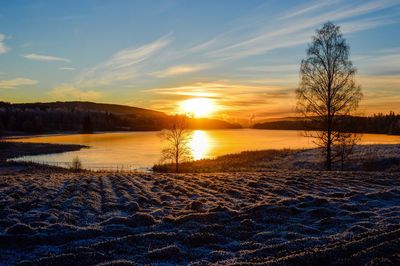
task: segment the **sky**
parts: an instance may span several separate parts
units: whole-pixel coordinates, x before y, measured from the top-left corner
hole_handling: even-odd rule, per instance
[[[400,0],[353,0],[310,1],[250,0],[211,0],[193,1],[176,0],[142,1],[126,0],[104,1],[1,0],[0,7],[0,101],[13,102],[63,101],[80,100],[122,104],[153,109],[169,113],[177,110],[180,102],[195,97],[209,98],[216,107],[212,117],[233,120],[252,120],[283,117],[295,115],[295,90],[298,85],[300,62],[306,55],[306,49],[317,29],[329,20],[339,25],[350,46],[350,58],[358,69],[356,80],[362,87],[364,97],[358,110],[359,114],[366,115],[379,112],[387,113],[391,110],[400,113]]]

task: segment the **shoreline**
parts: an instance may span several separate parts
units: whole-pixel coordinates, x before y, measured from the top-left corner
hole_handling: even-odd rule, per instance
[[[91,135],[114,133],[124,133],[147,132],[159,132],[163,130],[163,129],[159,130],[142,130],[126,131],[122,130],[118,131],[94,131],[91,133],[87,133],[72,131],[64,131],[50,132],[35,134],[29,134],[23,133],[19,134],[19,132],[13,132],[13,134],[3,135],[3,140],[16,140],[20,139],[41,137],[54,136],[80,135],[86,134]],[[194,131],[198,130],[205,131],[213,131],[232,130],[236,131],[241,130],[270,131],[289,131],[306,132],[306,130],[292,129],[283,129],[265,128],[244,127],[240,128],[236,128],[216,129],[191,129]],[[373,135],[394,136],[398,136],[400,138],[400,134],[373,133],[363,132],[357,132],[354,134],[367,135]],[[399,143],[400,145],[400,139]]]
[[[0,163],[6,163],[8,160],[20,157],[27,156],[42,155],[60,153],[80,150],[84,148],[89,148],[89,146],[80,145],[74,144],[60,144],[40,143],[36,143],[12,142],[2,141],[0,144]]]
[[[3,139],[6,140],[16,140],[30,138],[38,138],[54,136],[59,136],[78,135],[84,135],[82,134],[94,135],[110,133],[117,133],[136,132],[148,132],[146,131],[97,131],[90,133],[70,132],[67,131],[63,132],[48,133],[38,134],[34,134],[18,135],[14,135],[4,136]]]
[[[273,149],[245,151],[228,154],[208,159],[203,159],[187,162],[180,163],[180,173],[214,173],[247,172],[266,172],[274,169],[285,170],[302,170],[319,171],[323,170],[323,159],[320,148],[310,148],[306,149]],[[366,145],[357,145],[354,152],[345,163],[344,171],[386,171],[400,172],[400,145],[394,144],[368,144]],[[28,156],[54,154],[66,152],[77,151],[91,147],[87,146],[72,144],[33,143],[13,142],[0,142],[0,164],[35,164],[41,167],[59,167],[67,169],[61,166],[24,161],[9,161],[7,160]],[[172,173],[174,168],[173,164],[154,164],[156,165],[146,167],[146,172],[163,173]],[[114,172],[118,170],[118,166],[115,170],[111,169],[100,169],[104,172]],[[142,173],[142,169],[134,170],[129,168],[124,171],[132,172],[138,171]],[[338,162],[334,162],[334,170],[340,170]],[[83,168],[81,170],[92,170]]]

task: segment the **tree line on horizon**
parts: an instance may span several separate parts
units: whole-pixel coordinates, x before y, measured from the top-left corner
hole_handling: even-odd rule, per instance
[[[126,107],[127,111],[114,112],[109,110],[113,105],[90,103],[77,103],[73,102],[69,103],[27,104],[13,104],[4,102],[0,102],[0,135],[11,134],[17,132],[31,134],[62,132],[70,132],[91,133],[95,131],[158,131],[166,128],[169,124],[172,117],[160,112],[137,108]],[[188,125],[194,129],[215,129],[238,128],[241,127],[236,124],[232,124],[225,121],[212,119],[198,119],[190,118]],[[104,111],[100,110],[104,107]],[[120,109],[124,106],[119,106]]]
[[[129,131],[138,130],[142,131],[153,130],[161,130],[168,127],[170,123],[171,117],[165,116],[130,115],[128,114],[123,115],[105,111],[89,111],[84,109],[59,107],[45,108],[36,107],[28,108],[14,107],[14,105],[9,103],[0,102],[0,133],[9,132],[19,132],[36,134],[43,133],[69,131],[88,133],[95,131]],[[400,135],[400,115],[390,111],[388,115],[380,113],[365,117],[357,116],[348,116],[342,119],[348,125],[346,128],[347,132],[381,134],[387,134]],[[319,129],[311,124],[308,125],[306,120],[300,118],[295,120],[284,120],[260,123],[253,124],[252,128],[259,129],[294,130],[317,130]],[[192,122],[192,128],[207,128],[206,124],[208,123],[210,128],[238,128],[241,126],[213,120],[213,124],[205,119],[197,119],[198,124]],[[206,122],[201,123],[202,120]]]
[[[382,134],[396,135],[400,135],[400,115],[391,111],[387,114],[380,113],[369,116],[348,116],[341,118],[347,126],[343,130],[348,132],[359,133]],[[253,124],[252,128],[259,129],[287,130],[311,130],[313,129],[318,130],[320,129],[308,121],[301,118],[297,118],[299,119],[273,121]]]

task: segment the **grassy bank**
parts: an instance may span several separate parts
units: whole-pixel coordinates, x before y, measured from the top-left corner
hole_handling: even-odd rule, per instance
[[[303,150],[296,150],[284,149],[282,150],[273,150],[251,151],[246,151],[239,153],[220,156],[213,159],[205,159],[181,163],[180,166],[180,172],[233,172],[256,171],[267,166],[272,166],[274,162],[283,160],[291,155],[301,152]],[[158,164],[153,167],[153,171],[158,172],[174,172],[175,168],[174,164]]]
[[[321,149],[312,149],[296,150],[284,149],[280,150],[246,151],[240,153],[221,156],[211,159],[205,159],[181,163],[179,167],[181,173],[201,173],[224,172],[252,172],[273,170],[277,169],[286,170],[324,170],[324,157]],[[351,171],[400,171],[400,145],[392,144],[383,145],[382,143],[375,145],[360,145],[354,148],[354,153],[344,162],[344,170]],[[158,164],[153,167],[153,171],[167,173],[176,171],[174,164]],[[333,164],[333,170],[341,170],[341,165],[337,157]]]

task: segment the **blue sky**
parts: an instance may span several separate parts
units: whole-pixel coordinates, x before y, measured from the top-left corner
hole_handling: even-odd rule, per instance
[[[327,21],[332,21],[340,26],[351,47],[351,58],[358,70],[357,81],[363,87],[364,97],[359,113],[368,114],[375,112],[400,111],[400,0],[362,1],[259,1],[255,0],[199,1],[127,1],[2,1],[0,8],[0,100],[15,102],[50,101],[61,100],[86,100],[133,105],[170,112],[175,110],[180,101],[194,97],[210,97],[219,108],[214,116],[225,118],[261,118],[293,115],[295,104],[294,91],[298,83],[298,72],[301,59],[305,57],[305,49],[315,31]]]

